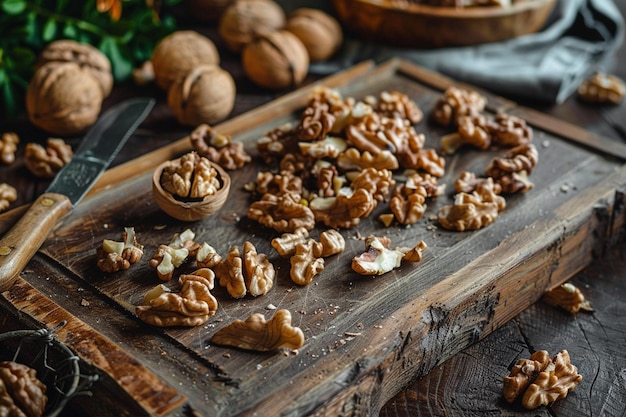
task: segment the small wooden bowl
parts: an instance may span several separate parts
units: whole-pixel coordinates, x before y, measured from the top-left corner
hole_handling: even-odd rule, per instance
[[[505,40],[535,32],[541,29],[555,5],[556,0],[513,0],[511,7],[482,7],[462,8],[430,6],[417,4],[393,5],[390,1],[370,0],[333,0],[337,14],[344,27],[367,39],[399,46],[427,48],[474,45]]]
[[[211,162],[211,166],[217,170],[221,187],[215,194],[209,195],[200,200],[186,201],[175,198],[172,194],[163,189],[160,181],[163,170],[168,166],[180,163],[180,159],[163,162],[155,169],[152,180],[153,186],[153,192],[157,205],[167,214],[176,219],[189,222],[201,220],[217,212],[224,204],[228,198],[231,181],[230,177],[226,171],[218,164]]]

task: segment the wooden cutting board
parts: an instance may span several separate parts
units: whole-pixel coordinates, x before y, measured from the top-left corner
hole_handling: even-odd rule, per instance
[[[94,397],[75,400],[86,413],[103,415],[173,415],[187,413],[208,416],[376,415],[383,404],[411,381],[425,374],[433,367],[493,331],[540,298],[546,290],[564,282],[623,235],[626,174],[621,161],[626,155],[623,147],[546,116],[485,93],[491,113],[502,110],[525,118],[534,128],[534,142],[539,151],[539,164],[530,178],[536,187],[528,193],[507,198],[507,206],[495,223],[479,231],[459,233],[441,229],[429,216],[452,201],[453,182],[464,169],[482,173],[490,160],[503,152],[466,150],[445,158],[447,193],[429,201],[424,219],[410,227],[384,227],[376,215],[389,211],[384,203],[355,229],[341,231],[346,240],[346,252],[327,259],[325,269],[309,286],[299,287],[290,280],[288,262],[279,258],[269,241],[279,235],[245,218],[251,199],[244,187],[264,166],[258,161],[232,173],[231,195],[219,214],[193,224],[170,219],[157,207],[151,193],[151,171],[160,162],[188,151],[190,144],[184,139],[107,172],[87,199],[54,232],[14,286],[1,295],[2,308],[27,326],[55,326],[60,320],[68,320],[58,337],[79,354],[88,369],[102,376],[93,388]],[[213,291],[220,304],[217,314],[201,327],[164,329],[152,327],[135,318],[134,309],[149,289],[160,283],[147,261],[157,247],[188,228],[223,254],[232,246],[251,241],[260,253],[267,253],[279,272],[275,285],[268,295],[234,300],[220,287]],[[455,82],[404,61],[396,60],[377,66],[367,62],[319,82],[355,98],[397,89],[409,95],[428,115],[444,89]],[[272,317],[271,305],[291,312],[294,324],[303,330],[307,344],[297,352],[257,353],[212,345],[210,336],[234,319],[244,319],[254,312]],[[255,141],[271,128],[297,120],[313,86],[309,86],[214,128],[243,142],[248,152],[256,156]],[[365,250],[361,235],[389,236],[393,246],[412,246],[422,239],[429,245],[422,260],[377,277],[361,276],[350,270],[351,258]],[[105,238],[119,240],[125,226],[133,226],[145,248],[144,260],[127,271],[105,275],[96,266],[96,249]],[[426,147],[438,149],[439,138],[448,131],[424,121],[415,129],[426,134]],[[192,271],[194,263],[183,266],[179,272]]]

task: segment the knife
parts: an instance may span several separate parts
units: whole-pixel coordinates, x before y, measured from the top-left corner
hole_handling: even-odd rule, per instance
[[[44,193],[37,198],[26,212],[8,232],[0,240],[0,292],[7,291],[16,280],[22,270],[39,249],[58,221],[70,213],[74,207],[90,189],[115,157],[131,135],[148,114],[154,105],[155,100],[150,98],[138,98],[125,101],[114,106],[104,113],[87,133],[70,161],[57,174]]]

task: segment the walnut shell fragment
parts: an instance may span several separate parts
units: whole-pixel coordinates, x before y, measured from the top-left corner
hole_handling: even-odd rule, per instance
[[[356,272],[362,275],[381,275],[399,267],[403,260],[413,262],[421,260],[423,251],[427,248],[425,241],[421,241],[413,248],[400,248],[390,249],[391,239],[372,236],[368,236],[365,241],[366,251],[352,259],[352,269]]]
[[[510,403],[520,400],[522,405],[527,409],[536,409],[542,405],[546,406],[560,399],[564,399],[581,381],[582,377],[578,372],[577,367],[571,364],[568,350],[562,350],[551,360],[546,351],[535,352],[530,359],[522,359],[512,368],[510,376],[504,377],[503,396]]]
[[[46,394],[47,386],[37,378],[37,374],[36,370],[23,364],[11,361],[4,361],[0,363],[0,415],[10,417],[39,417],[43,415],[48,399]]]
[[[211,342],[217,344],[231,346],[243,349],[259,351],[272,351],[280,348],[295,349],[301,348],[304,344],[305,340],[303,332],[300,328],[292,326],[291,322],[292,320],[291,313],[285,309],[279,309],[270,320],[266,320],[262,314],[258,313],[253,314],[244,321],[240,320],[236,320],[216,332],[211,339]]]
[[[576,314],[581,310],[592,313],[593,309],[589,301],[586,300],[581,290],[577,287],[570,283],[565,283],[548,291],[543,295],[542,300],[548,304],[556,307],[560,307],[572,314]]]

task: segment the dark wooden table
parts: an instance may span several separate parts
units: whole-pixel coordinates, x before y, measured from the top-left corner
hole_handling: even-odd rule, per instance
[[[401,392],[381,409],[380,415],[387,417],[416,416],[480,416],[493,415],[522,416],[626,416],[626,304],[623,300],[626,289],[626,260],[623,256],[626,244],[620,244],[605,254],[598,254],[599,258],[592,266],[575,276],[571,282],[581,288],[594,308],[594,312],[573,315],[539,302],[476,344],[462,351]],[[567,398],[549,407],[529,412],[506,404],[502,398],[502,379],[517,360],[543,348],[553,354],[562,349],[567,349],[583,377],[582,383]],[[127,84],[118,86],[105,103],[105,108],[126,97],[145,95],[157,97],[158,103],[143,128],[139,130],[115,161],[114,165],[130,160],[186,135],[189,130],[176,124],[165,103],[165,94],[154,87],[140,88]],[[586,106],[573,97],[559,106],[530,101],[521,103],[615,141],[626,141],[623,130],[626,125],[626,103],[615,106]],[[236,79],[238,92],[235,108],[230,117],[236,116],[270,101],[286,92],[269,92],[254,87],[244,76],[238,57],[225,51],[213,28],[207,28],[207,34],[215,41],[222,52],[222,65]],[[0,182],[9,182],[19,188],[19,197],[15,205],[30,202],[46,188],[47,181],[34,181],[32,176],[24,175],[23,165],[0,167]],[[0,131],[17,131],[23,142],[37,141],[43,142],[47,136],[22,119],[3,125]],[[621,47],[615,57],[611,72],[626,80],[626,47]],[[1,315],[0,328],[12,328],[11,317]],[[621,11],[626,12],[626,4],[618,2]],[[23,157],[23,145],[18,152],[18,158]],[[306,82],[312,82],[317,78],[310,75]],[[78,143],[78,139],[70,139],[71,144]],[[159,130],[159,135],[147,134]]]

